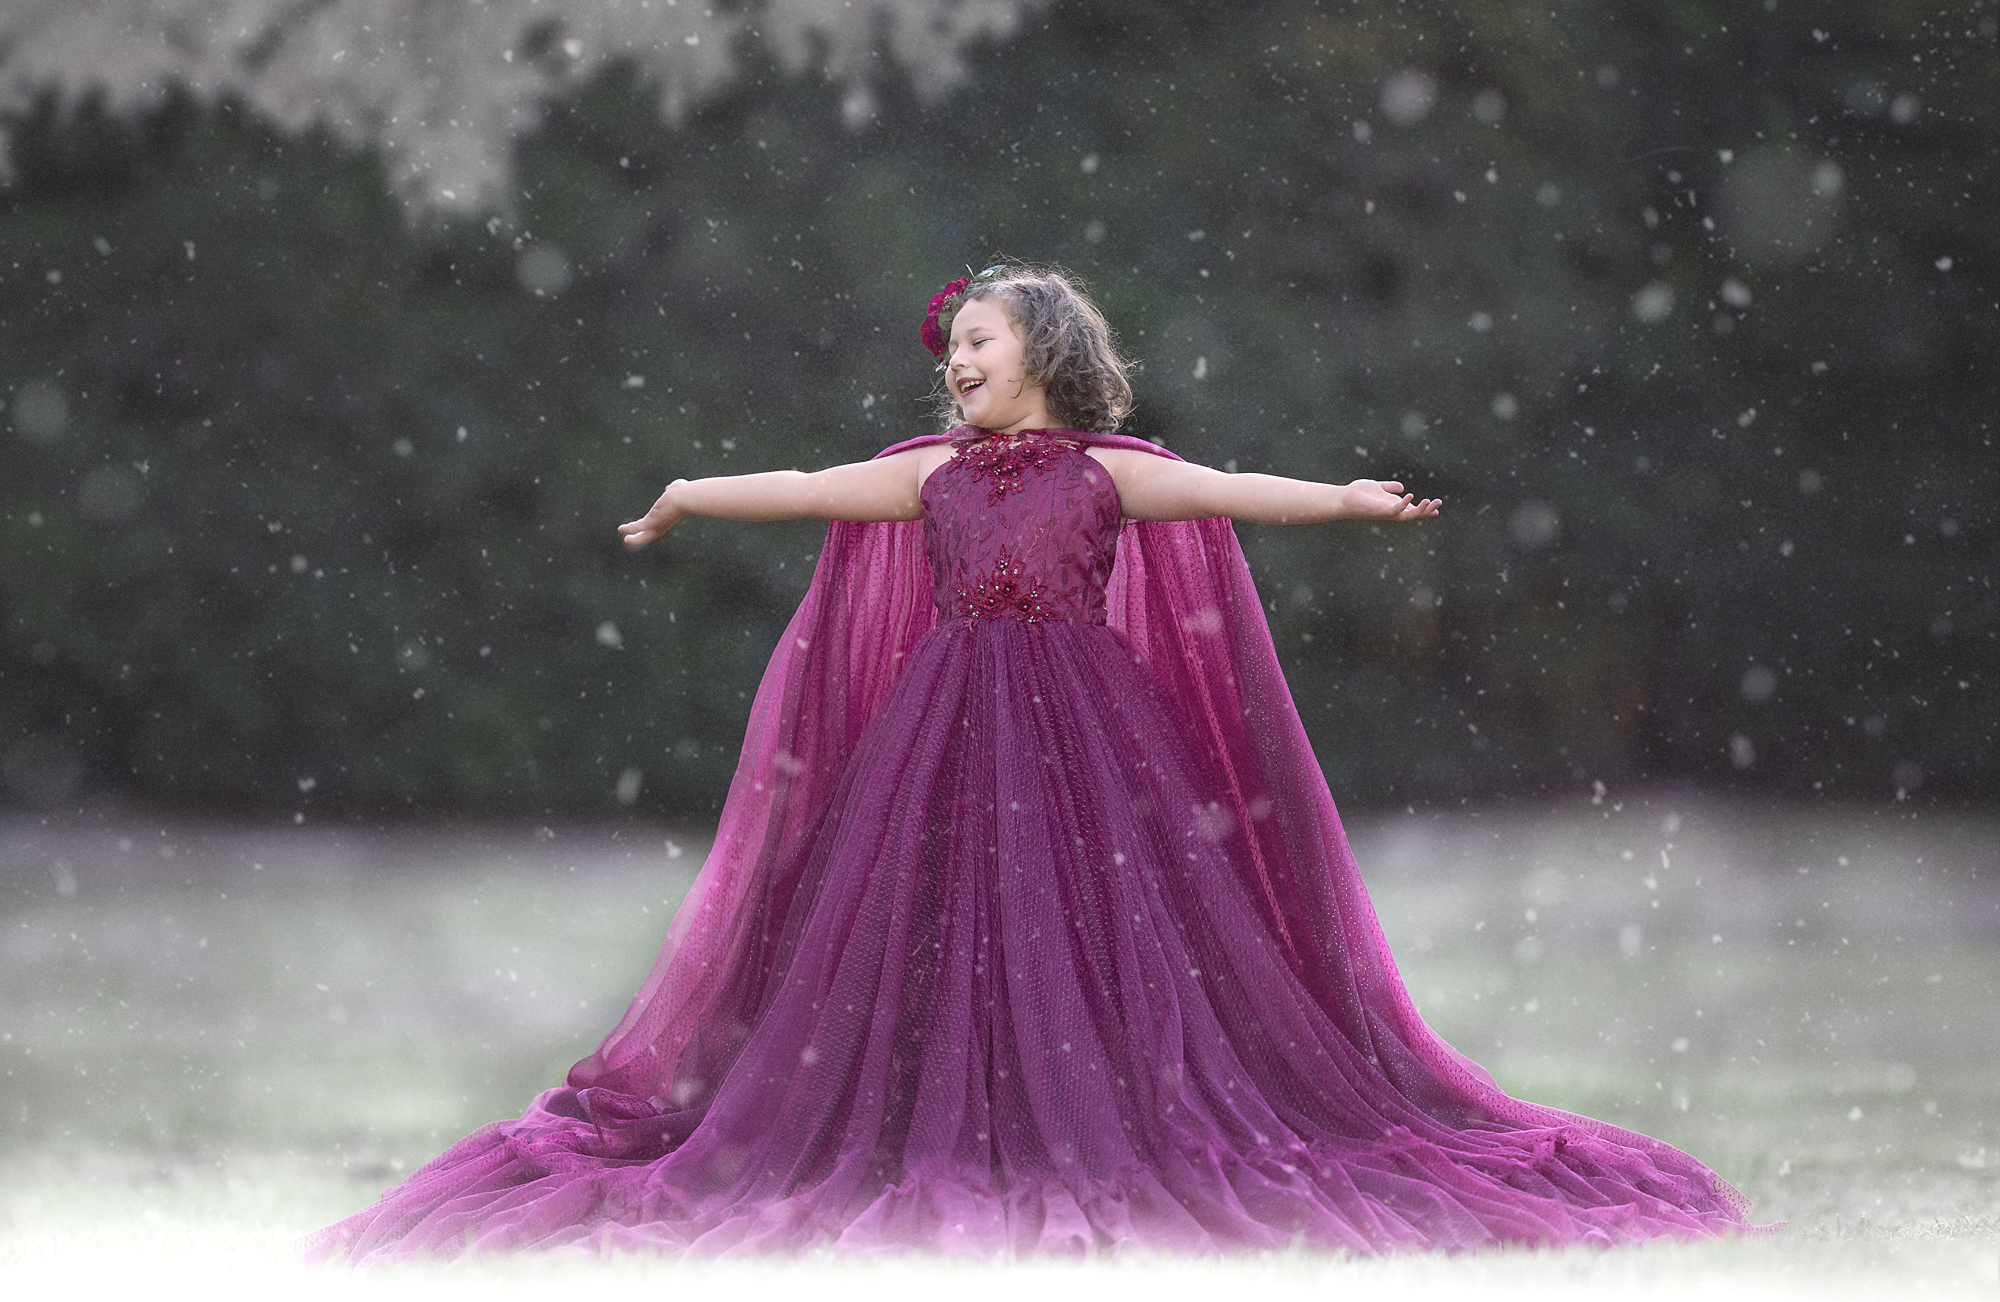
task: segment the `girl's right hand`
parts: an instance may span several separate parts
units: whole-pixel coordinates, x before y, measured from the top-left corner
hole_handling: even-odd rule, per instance
[[[687,483],[683,478],[672,482],[665,488],[651,508],[642,518],[618,526],[618,531],[629,546],[642,546],[660,537],[677,524],[688,513],[676,503],[676,489]]]

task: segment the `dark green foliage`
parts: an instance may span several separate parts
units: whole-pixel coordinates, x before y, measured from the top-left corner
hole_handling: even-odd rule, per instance
[[[853,132],[826,88],[757,73],[677,131],[660,126],[651,89],[615,75],[583,86],[519,152],[519,202],[495,220],[410,227],[372,158],[183,104],[138,124],[49,109],[14,124],[16,178],[0,196],[0,458],[0,746],[13,796],[56,800],[87,789],[276,808],[602,808],[636,768],[642,808],[699,817],[723,794],[758,671],[808,577],[819,528],[691,522],[648,554],[624,556],[611,527],[640,513],[666,478],[851,460],[926,428],[922,305],[945,278],[1004,253],[1068,264],[1093,284],[1143,370],[1134,430],[1207,462],[1321,478],[1399,477],[1448,506],[1424,528],[1242,529],[1294,690],[1338,797],[1367,802],[1444,799],[1666,778],[1857,795],[1995,795],[1994,426],[2000,287],[1994,6],[1701,3],[1177,6],[1070,4],[984,61],[975,84],[933,107],[885,84],[879,120]],[[1422,70],[1436,103],[1408,126],[1383,111],[1384,78]]]

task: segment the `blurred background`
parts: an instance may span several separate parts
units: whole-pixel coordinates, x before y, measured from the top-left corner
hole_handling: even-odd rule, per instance
[[[2000,7],[1991,0],[1512,0],[1182,3],[1157,0],[323,0],[0,0],[0,886],[6,893],[3,1162],[83,1201],[201,1188],[240,1210],[285,1187],[293,1229],[348,1209],[463,1130],[517,1108],[595,1042],[642,973],[724,795],[756,678],[813,569],[824,527],[693,521],[639,555],[615,537],[669,478],[850,461],[932,428],[922,310],[942,281],[1007,256],[1062,264],[1089,282],[1142,368],[1132,431],[1209,465],[1329,479],[1400,478],[1447,509],[1421,529],[1240,527],[1290,682],[1423,1011],[1513,1088],[1695,1145],[1778,1214],[1843,1235],[1868,1208],[1988,1243],[2000,1212],[1994,1037],[1974,1027],[2000,991],[1995,557],[2000,478]]]
[[[932,371],[915,329],[938,284],[1004,254],[1063,263],[1089,281],[1144,368],[1132,430],[1206,463],[1324,478],[1398,477],[1448,503],[1443,523],[1417,531],[1243,529],[1292,684],[1338,797],[1354,808],[1565,791],[1642,778],[1797,796],[1984,802],[1996,786],[1995,424],[2000,418],[2000,6],[1972,3],[1161,3],[661,4],[248,3],[63,4],[10,0],[0,37],[0,394],[7,431],[0,487],[0,755],[10,800],[58,807],[117,795],[234,810],[713,814],[727,783],[748,693],[809,575],[822,529],[694,523],[644,556],[623,554],[614,531],[674,477],[854,460],[926,429]]]

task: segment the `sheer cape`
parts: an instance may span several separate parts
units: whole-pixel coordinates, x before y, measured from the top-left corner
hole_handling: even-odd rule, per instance
[[[712,852],[671,924],[657,964],[610,1036],[520,1117],[471,1134],[366,1210],[308,1240],[309,1253],[355,1260],[563,1245],[704,1252],[818,1247],[1074,1251],[1092,1244],[1190,1248],[1281,1246],[1295,1233],[1356,1250],[1510,1242],[1615,1242],[1746,1229],[1747,1201],[1693,1159],[1656,1140],[1510,1097],[1423,1024],[1403,987],[1279,666],[1262,608],[1228,520],[1116,524],[1115,509],[1097,527],[1117,532],[1102,629],[1060,622],[1033,636],[1005,619],[939,629],[923,521],[831,524],[814,576],[762,679]],[[1205,757],[1198,830],[1230,844],[1170,906],[1175,918],[1220,918],[1214,944],[1241,948],[1259,1005],[1231,996],[1226,1027],[1200,970],[1129,964],[1095,996],[1070,979],[1015,987],[1013,973],[924,1004],[903,922],[917,914],[902,884],[977,877],[999,846],[927,861],[928,818],[998,799],[998,787],[934,768],[912,782],[923,816],[893,806],[903,759],[992,712],[1114,677],[1031,680],[1033,655],[980,660],[984,696],[925,695],[974,636],[997,647],[1023,636],[1076,672],[1111,640],[1124,691],[1143,694],[1151,723],[1118,733],[1138,769]],[[1147,892],[1196,879],[1157,858],[1066,856],[1031,838],[1014,844],[1005,879],[1031,884],[954,904],[953,972],[980,971],[992,935],[1025,937],[1074,927],[1112,946],[1135,937]],[[1146,799],[1108,755],[1083,748],[1065,769],[1029,753],[1023,799]],[[1135,1041],[1121,1017],[1120,990],[1200,1033]],[[1066,1086],[1068,1063],[1122,1089],[1158,1078],[1165,1093],[1104,1093],[1087,1109]],[[1172,455],[1135,439],[1060,431],[1077,443]],[[846,1075],[825,1087],[801,1075],[825,1051]],[[1239,1089],[1240,1047],[1269,1078]],[[837,895],[841,920],[808,926],[805,916]],[[1147,952],[1188,954],[1186,927]],[[1071,1171],[1075,1135],[1103,1151]],[[1118,1024],[1117,1049],[1089,1028],[1096,1015]],[[910,1097],[889,1104],[898,1071],[912,1076]],[[1125,889],[1115,912],[1087,895]],[[1024,1025],[1039,1038],[1028,1052],[1011,1039]],[[860,900],[882,905],[855,927]],[[814,960],[792,965],[810,934]],[[1072,1024],[1087,1047],[1070,1060]]]

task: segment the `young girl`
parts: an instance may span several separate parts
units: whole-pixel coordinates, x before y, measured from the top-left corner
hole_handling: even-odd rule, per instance
[[[1315,1247],[1368,1251],[1696,1236],[1743,1228],[1748,1204],[1694,1159],[1649,1138],[1510,1098],[1422,1023],[1401,985],[1277,664],[1260,606],[1227,521],[1420,520],[1439,512],[1390,481],[1333,485],[1202,469],[1114,431],[1131,404],[1126,368],[1098,311],[1062,274],[1002,266],[944,287],[923,325],[961,425],[856,465],[672,483],[624,537],[643,545],[691,513],[748,521],[820,516],[834,521],[813,581],[761,684],[713,851],[673,922],[655,970],[609,1039],[521,1118],[474,1133],[360,1214],[315,1236],[316,1251],[358,1259],[564,1245],[680,1252],[919,1249],[982,1254]]]

